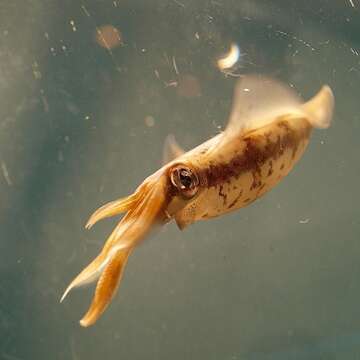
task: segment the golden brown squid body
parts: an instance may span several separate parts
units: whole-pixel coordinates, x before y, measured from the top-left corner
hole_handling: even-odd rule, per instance
[[[160,225],[174,219],[181,230],[194,221],[212,218],[248,205],[268,191],[287,175],[297,161],[301,158],[308,143],[313,128],[326,128],[330,125],[334,104],[333,94],[328,86],[324,86],[314,98],[303,104],[291,89],[272,79],[254,75],[244,77],[236,84],[231,114],[225,131],[185,154],[172,138],[167,139],[165,156],[169,161],[164,166],[144,181],[132,195],[109,203],[98,209],[91,217],[85,227],[89,228],[101,219],[125,212],[124,216],[113,231],[99,255],[73,280],[64,293],[62,301],[71,289],[98,279],[95,295],[88,311],[80,322],[81,326],[88,326],[96,322],[109,303],[117,288],[128,257],[134,248],[149,232],[156,225]]]

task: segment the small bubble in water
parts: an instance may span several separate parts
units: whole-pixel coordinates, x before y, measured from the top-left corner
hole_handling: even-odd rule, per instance
[[[76,28],[74,20],[70,20],[70,24],[72,27],[72,29],[75,33],[77,30],[77,28]]]

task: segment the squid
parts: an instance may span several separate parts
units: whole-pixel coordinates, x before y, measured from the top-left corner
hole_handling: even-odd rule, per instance
[[[85,327],[94,324],[106,309],[113,297],[117,289],[129,256],[139,243],[155,228],[174,220],[181,230],[197,221],[211,219],[246,206],[263,196],[286,176],[302,156],[308,144],[313,128],[328,128],[331,122],[334,108],[334,96],[329,86],[324,85],[314,97],[305,102],[289,87],[276,80],[260,75],[245,75],[235,85],[232,106],[228,122],[224,131],[188,152],[184,152],[172,137],[166,138],[164,155],[165,163],[158,171],[145,179],[131,195],[111,202],[101,207],[91,216],[86,225],[88,229],[101,219],[125,213],[121,220],[110,235],[98,256],[74,278],[63,294],[61,302],[71,290],[97,280],[96,290],[90,307],[79,323]]]

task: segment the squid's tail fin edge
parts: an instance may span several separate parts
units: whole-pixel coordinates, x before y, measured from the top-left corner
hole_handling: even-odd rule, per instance
[[[308,116],[309,121],[313,127],[317,128],[324,129],[328,128],[331,124],[332,119],[334,110],[335,101],[333,93],[331,89],[328,85],[324,85],[316,95],[308,101],[302,105],[302,108]]]

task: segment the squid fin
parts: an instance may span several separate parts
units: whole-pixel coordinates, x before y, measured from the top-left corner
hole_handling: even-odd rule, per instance
[[[259,75],[247,75],[239,79],[235,87],[233,98],[232,108],[227,126],[225,130],[226,136],[237,136],[241,133],[265,126],[274,121],[276,117],[289,113],[300,112],[301,100],[291,88],[274,79]]]
[[[332,91],[330,87],[325,84],[321,89],[315,96],[301,106],[308,116],[308,119],[312,126],[316,128],[327,128],[330,126],[333,114],[334,108],[334,96]]]
[[[118,287],[128,258],[131,252],[131,248],[127,248],[118,251],[112,256],[102,273],[98,281],[94,297],[88,311],[80,321],[80,326],[87,327],[95,323],[105,310],[109,304]]]
[[[185,151],[180,147],[175,138],[174,135],[170,134],[166,137],[164,144],[163,151],[163,162],[162,160],[163,165],[164,165],[177,158],[182,155]]]

